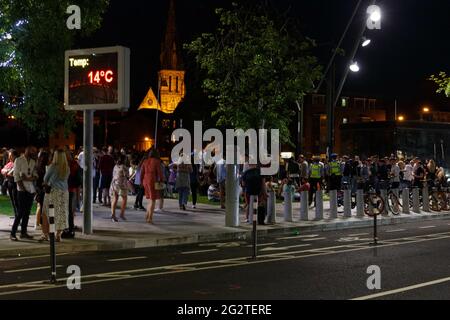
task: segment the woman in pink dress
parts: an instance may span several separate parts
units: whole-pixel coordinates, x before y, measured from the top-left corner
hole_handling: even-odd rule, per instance
[[[146,199],[150,200],[147,207],[146,216],[146,221],[151,224],[153,224],[153,215],[155,207],[156,200],[161,199],[161,191],[155,189],[155,182],[162,182],[164,179],[163,174],[161,168],[161,161],[159,158],[159,154],[156,149],[152,149],[149,154],[149,158],[145,160],[142,165],[141,174],[141,182],[144,188],[145,192]]]

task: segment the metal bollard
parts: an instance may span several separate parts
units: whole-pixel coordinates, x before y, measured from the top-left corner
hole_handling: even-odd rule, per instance
[[[350,189],[342,191],[344,192],[344,217],[349,218],[352,216],[351,207],[351,191]]]
[[[316,193],[316,197],[315,202],[316,200],[315,216],[315,220],[323,220],[323,192],[322,190],[318,190]]]
[[[413,190],[413,212],[416,213],[421,213],[420,207],[419,194],[419,189],[418,187],[414,187]]]
[[[409,205],[409,188],[404,188],[402,191],[402,204],[403,208],[402,209],[402,213],[406,214],[410,214]]]
[[[357,212],[357,217],[360,218],[364,217],[364,190],[358,188],[356,196]]]
[[[329,191],[330,201],[330,219],[336,219],[338,216],[338,212],[337,208],[338,204],[337,199],[337,190],[331,190]]]
[[[275,193],[273,190],[268,192],[267,211],[267,222],[270,224],[275,224],[276,222],[276,198]]]
[[[300,213],[300,220],[303,221],[308,221],[309,219],[308,197],[309,195],[308,191],[305,191],[301,192]]]
[[[384,215],[388,215],[388,203],[387,190],[383,184],[382,189],[380,189],[380,196],[383,200],[385,204],[383,211],[381,214]]]
[[[427,184],[425,183],[423,188],[422,191],[422,203],[423,211],[426,212],[430,212],[429,194],[429,192]]]
[[[253,230],[252,234],[253,242],[253,259],[256,259],[257,255],[257,231],[258,211],[258,196],[251,196],[250,200],[253,205]]]
[[[49,236],[50,244],[51,274],[50,283],[55,284],[56,282],[56,262],[55,241],[55,218],[54,205],[49,205],[49,210],[48,214],[49,222]]]
[[[284,193],[284,221],[287,222],[292,222],[293,220],[292,198],[292,193],[288,191]]]

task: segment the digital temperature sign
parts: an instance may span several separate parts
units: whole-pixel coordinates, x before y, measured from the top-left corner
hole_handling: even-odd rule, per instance
[[[127,110],[129,106],[129,62],[130,52],[128,48],[120,47],[110,47],[108,48],[99,48],[78,50],[66,51],[65,62],[66,67],[65,78],[65,108],[68,110]]]

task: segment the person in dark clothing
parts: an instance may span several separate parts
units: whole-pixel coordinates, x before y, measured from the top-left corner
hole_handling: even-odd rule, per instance
[[[265,179],[261,175],[260,169],[256,165],[250,164],[249,169],[244,172],[242,176],[242,184],[244,188],[245,186],[246,193],[249,197],[254,196],[258,196],[258,224],[263,225],[265,224],[265,214],[266,216],[265,204],[267,200],[267,194],[266,190]],[[248,217],[249,213],[247,209],[247,221],[249,220]]]
[[[43,150],[39,152],[36,166],[36,170],[38,175],[38,177],[35,183],[36,189],[36,194],[35,199],[37,203],[36,220],[36,229],[40,228],[42,224],[42,214],[45,192],[43,184],[44,178],[46,171],[46,167],[49,163],[49,153]]]
[[[135,204],[134,205],[134,209],[138,210],[142,210],[144,211],[146,210],[144,206],[143,205],[143,199],[145,190],[141,184],[141,171],[143,162],[148,158],[145,154],[139,162],[136,169],[134,177],[129,178],[133,181],[133,182],[136,194]]]
[[[379,189],[387,189],[387,184],[389,181],[389,171],[385,159],[380,159],[378,167],[377,173],[379,184],[378,189],[377,187],[377,192],[379,192]]]
[[[69,208],[68,225],[68,229],[64,230],[62,234],[62,238],[72,238],[75,236],[74,213],[75,215],[76,203],[77,195],[82,184],[82,179],[83,171],[76,160],[74,158],[71,152],[67,152],[68,164],[69,164],[70,174],[68,180],[69,202]]]
[[[99,189],[100,183],[100,179],[101,173],[99,167],[100,157],[100,153],[98,149],[94,148],[93,154],[93,158],[95,174],[93,178],[93,203],[96,203],[98,197],[98,200],[100,204],[104,201],[102,201],[102,196],[100,188]]]
[[[191,158],[192,167],[192,171],[190,174],[190,182],[192,197],[192,208],[194,209],[196,208],[197,200],[197,196],[199,188],[200,183],[199,182],[199,165],[194,163],[194,154]]]

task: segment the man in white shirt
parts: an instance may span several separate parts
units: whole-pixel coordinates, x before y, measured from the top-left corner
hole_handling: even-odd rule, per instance
[[[399,189],[400,183],[400,167],[399,167],[397,162],[396,159],[392,158],[391,161],[391,169],[390,174],[392,181],[392,186],[391,184],[392,189]]]
[[[27,147],[23,156],[16,159],[14,163],[14,179],[17,184],[18,196],[18,214],[15,218],[11,232],[10,239],[13,241],[18,241],[16,234],[19,224],[21,224],[21,239],[31,239],[33,238],[27,234],[27,229],[30,213],[36,191],[34,184],[38,176],[36,169],[36,163],[32,156],[36,154],[36,149],[33,147]]]
[[[404,171],[404,177],[405,183],[407,188],[411,188],[414,178],[413,171],[414,171],[413,166],[413,161],[407,161]]]

